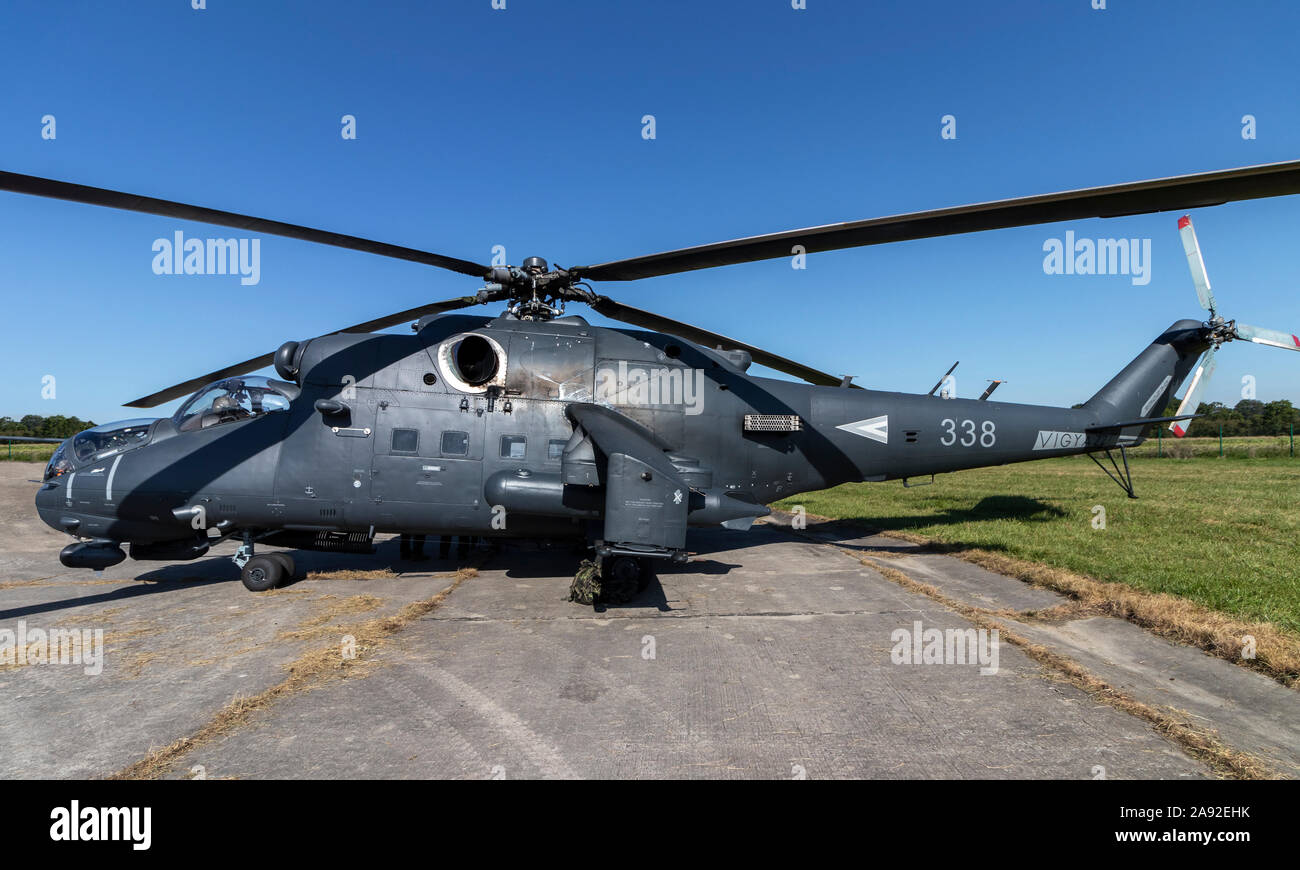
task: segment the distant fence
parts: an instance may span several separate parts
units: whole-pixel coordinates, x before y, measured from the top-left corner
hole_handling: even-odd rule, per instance
[[[1134,455],[1151,457],[1180,459],[1196,456],[1216,456],[1220,458],[1236,458],[1295,457],[1295,426],[1291,425],[1287,434],[1268,436],[1225,436],[1222,423],[1216,435],[1181,438],[1164,438],[1164,427],[1156,428],[1156,438],[1150,438],[1142,445],[1133,451]]]

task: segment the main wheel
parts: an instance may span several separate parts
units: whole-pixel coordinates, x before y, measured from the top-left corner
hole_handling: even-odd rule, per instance
[[[601,561],[601,598],[612,603],[624,603],[633,599],[644,588],[648,573],[642,559],[628,556],[616,556]]]
[[[284,576],[284,564],[272,555],[259,555],[251,558],[244,566],[241,573],[241,580],[247,589],[254,592],[266,591],[275,587]]]

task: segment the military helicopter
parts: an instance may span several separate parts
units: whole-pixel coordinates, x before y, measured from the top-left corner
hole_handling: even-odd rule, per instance
[[[258,545],[345,553],[372,552],[376,533],[571,540],[590,546],[600,581],[611,595],[643,582],[652,560],[686,561],[688,527],[748,528],[774,500],[851,481],[919,480],[941,472],[1086,453],[1134,498],[1126,451],[1163,423],[1181,435],[1223,344],[1237,339],[1300,351],[1297,335],[1238,324],[1219,315],[1189,217],[1178,222],[1197,293],[1210,318],[1173,322],[1089,400],[1073,408],[1030,405],[876,391],[737,340],[619,302],[595,291],[590,282],[619,282],[772,258],[1041,223],[1204,207],[1231,201],[1300,193],[1300,160],[977,204],[762,235],[586,266],[553,267],[540,257],[497,267],[346,235],[175,202],[0,171],[0,189],[284,236],[437,266],[486,282],[475,294],[415,307],[306,340],[287,341],[274,351],[180,383],[127,404],[146,409],[193,393],[170,418],[131,420],[99,426],[67,439],[53,454],[35,501],[42,520],[77,539],[59,554],[64,566],[100,569],[132,559],[198,559],[220,540],[240,542],[233,559],[250,591],[268,590],[295,573],[291,555],[255,552]],[[575,301],[633,328],[597,328],[564,308]],[[1193,381],[1175,416],[1157,416],[1189,376]],[[495,302],[506,306],[496,317],[452,312]],[[800,379],[801,383],[750,374],[753,362]],[[410,335],[375,332],[412,321]],[[278,378],[251,374],[271,366]]]

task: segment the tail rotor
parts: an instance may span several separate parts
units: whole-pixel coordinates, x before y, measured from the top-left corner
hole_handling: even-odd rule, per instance
[[[1209,311],[1212,321],[1216,316],[1215,301],[1195,231],[1189,216],[1184,215],[1178,222],[1180,235],[1192,278],[1201,306]]]
[[[1215,300],[1194,228],[1189,216],[1182,216],[1178,223],[1180,235],[1199,302],[1211,315],[1204,325],[1210,345],[1198,362],[1175,416],[1194,414],[1200,403],[1200,398],[1216,366],[1215,353],[1224,343],[1235,340],[1243,340],[1263,345],[1296,351],[1300,351],[1300,338],[1295,334],[1237,323],[1233,320],[1226,320],[1217,313]],[[1186,421],[1176,421],[1169,424],[1169,429],[1177,438],[1186,435]]]

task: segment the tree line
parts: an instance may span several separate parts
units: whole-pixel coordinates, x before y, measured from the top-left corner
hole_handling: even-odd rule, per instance
[[[1265,436],[1290,434],[1292,425],[1300,431],[1300,409],[1295,408],[1289,400],[1277,400],[1266,403],[1255,399],[1244,399],[1231,407],[1221,402],[1199,403],[1196,413],[1206,415],[1191,421],[1187,433],[1188,437],[1203,437],[1218,436],[1221,424],[1223,436]],[[1168,416],[1176,415],[1177,401],[1165,410]]]
[[[67,438],[81,431],[95,426],[95,422],[62,415],[43,416],[31,414],[16,420],[9,417],[0,417],[0,437],[4,435],[39,438]]]

